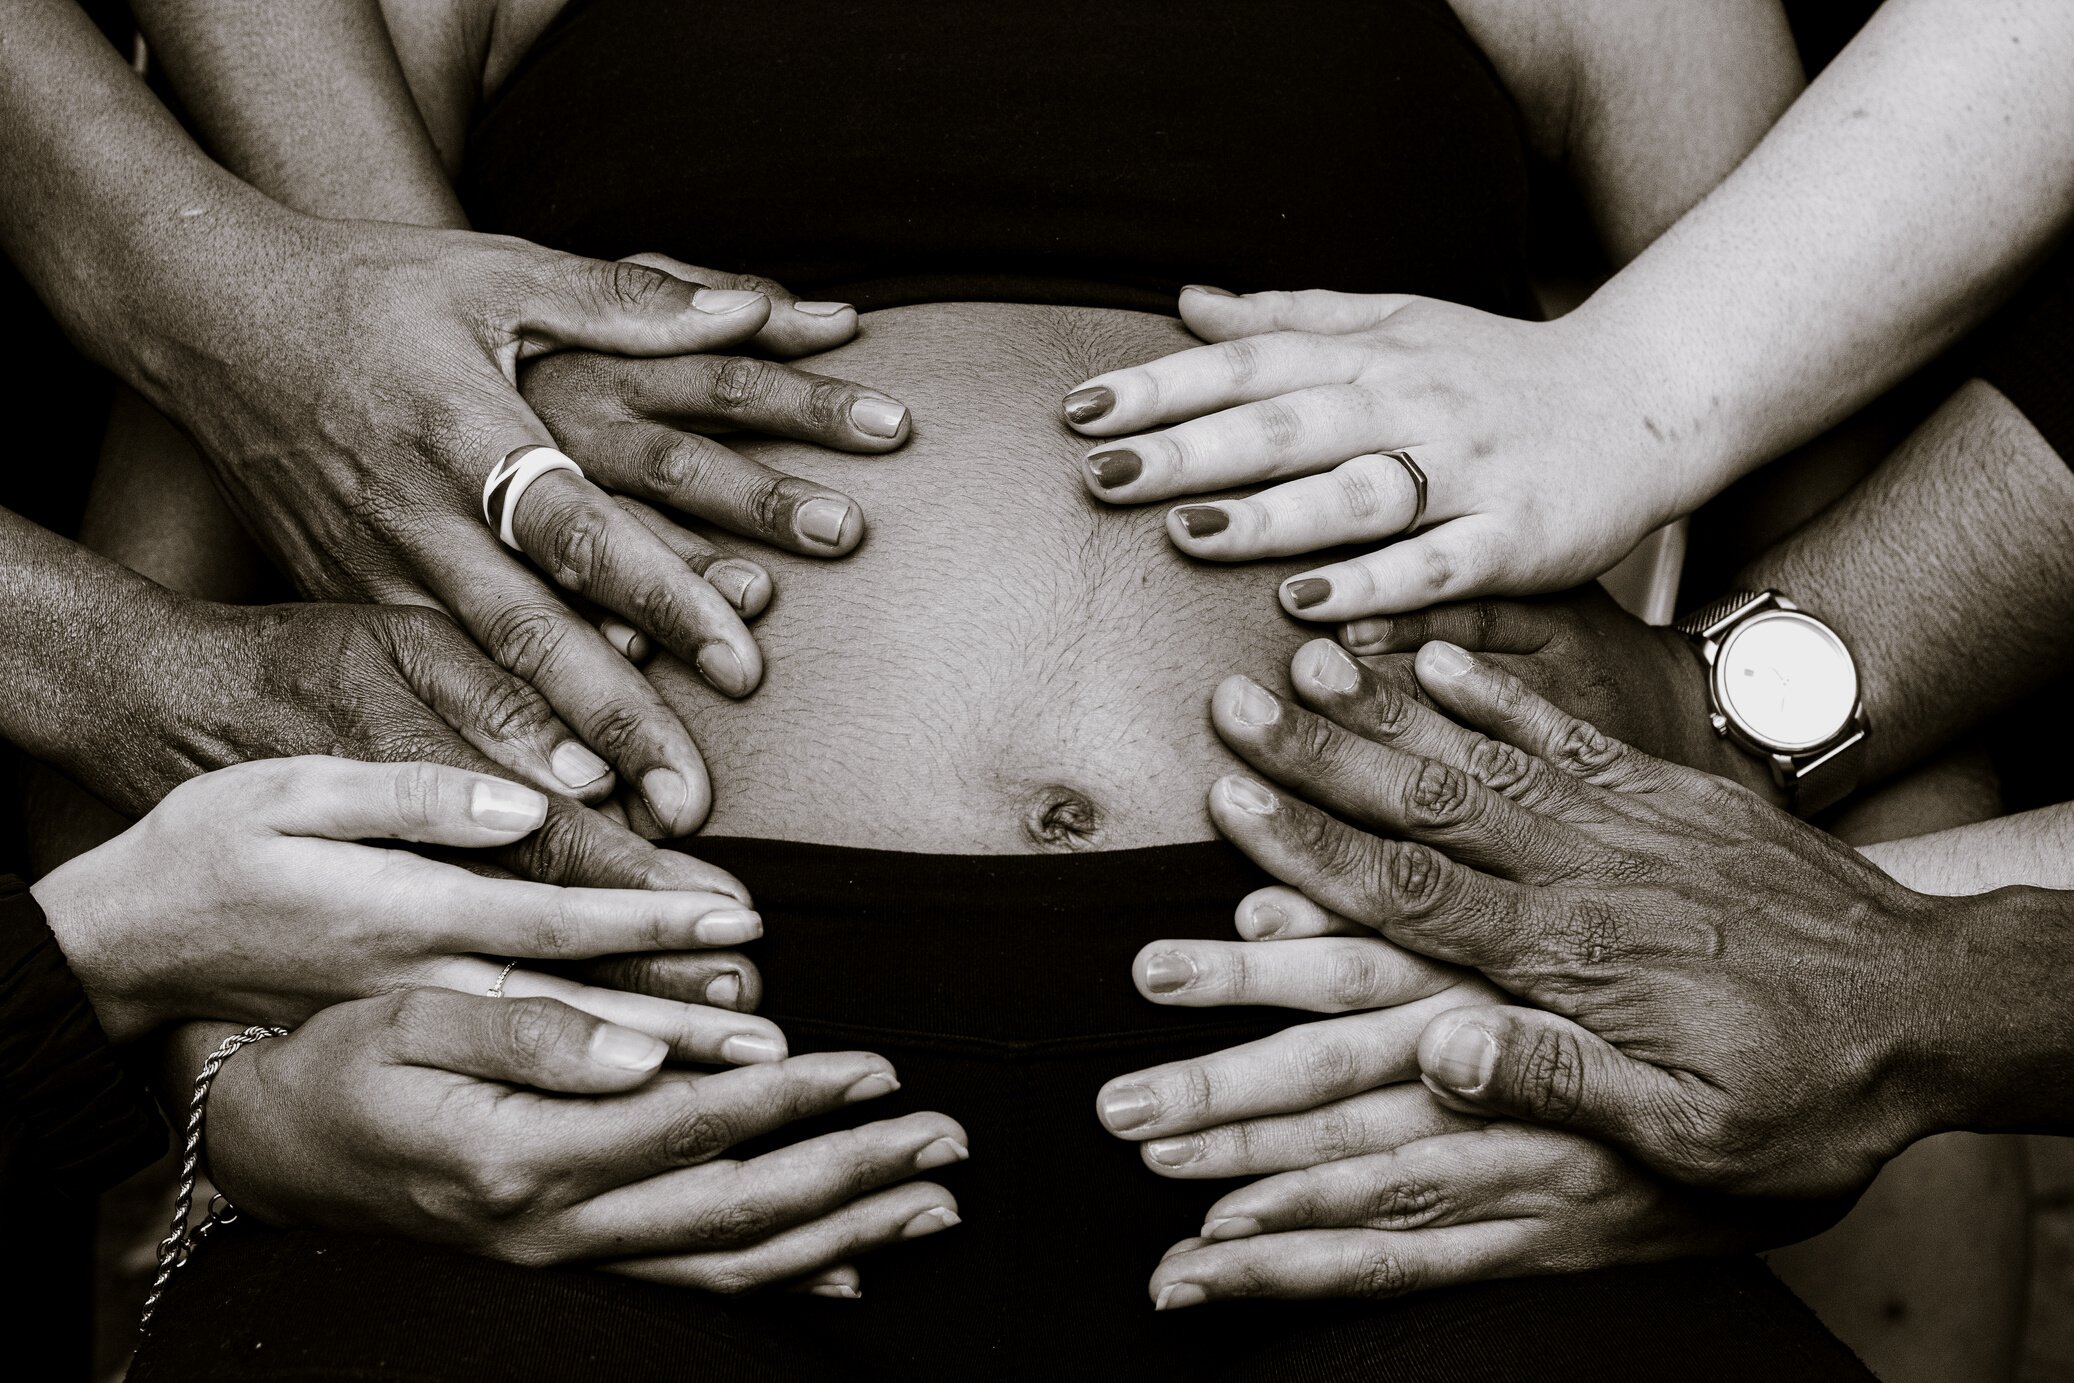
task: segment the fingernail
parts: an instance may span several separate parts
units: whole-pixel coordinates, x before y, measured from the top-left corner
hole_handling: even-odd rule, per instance
[[[1434,641],[1426,644],[1421,652],[1428,669],[1437,675],[1450,678],[1462,676],[1474,666],[1474,661],[1467,652],[1454,644],[1442,641]]]
[[[764,295],[749,291],[702,288],[693,295],[693,306],[699,311],[715,315],[723,315],[738,312],[764,300]]]
[[[557,780],[570,789],[581,789],[597,781],[610,771],[607,763],[581,743],[567,740],[552,752],[550,763]]]
[[[1094,453],[1086,458],[1086,463],[1098,486],[1104,489],[1113,489],[1130,483],[1138,478],[1142,471],[1142,463],[1137,454],[1128,450],[1118,449]]]
[[[1197,968],[1189,957],[1182,953],[1161,952],[1149,958],[1146,965],[1147,988],[1154,993],[1171,993],[1186,987],[1194,982],[1198,976]]]
[[[1100,1114],[1103,1123],[1113,1130],[1122,1130],[1136,1127],[1150,1120],[1157,1111],[1157,1099],[1147,1090],[1138,1086],[1123,1086],[1104,1092],[1100,1098]]]
[[[1368,618],[1349,622],[1342,630],[1342,640],[1352,651],[1364,653],[1379,651],[1384,645],[1390,631],[1390,622],[1383,619]]]
[[[707,914],[694,923],[693,935],[702,944],[713,946],[728,946],[740,944],[760,937],[763,933],[760,915],[744,910],[724,910]]]
[[[595,1030],[589,1045],[590,1055],[599,1064],[622,1070],[649,1070],[659,1066],[667,1052],[667,1045],[650,1036],[627,1028],[607,1024]]]
[[[1277,699],[1251,680],[1241,678],[1237,683],[1231,709],[1233,717],[1246,725],[1258,727],[1273,725],[1280,717],[1280,704]]]
[[[962,1221],[955,1212],[945,1207],[936,1207],[917,1215],[903,1226],[900,1232],[901,1239],[912,1239],[922,1237],[958,1225]]]
[[[1304,665],[1299,671],[1299,675],[1328,691],[1337,694],[1346,694],[1358,689],[1360,678],[1358,667],[1346,653],[1336,645],[1326,641],[1316,641],[1299,650],[1299,658]]]
[[[1228,801],[1234,806],[1251,814],[1260,815],[1272,814],[1277,808],[1277,801],[1274,795],[1262,785],[1249,778],[1238,776],[1232,776],[1221,780],[1222,789]]]
[[[854,510],[847,501],[824,498],[815,498],[802,503],[795,512],[795,526],[800,535],[811,541],[830,547],[841,546],[845,526]]]
[[[765,575],[760,569],[747,563],[728,561],[715,564],[707,569],[704,579],[739,612],[746,613],[751,607],[750,592]]]
[[[1429,1074],[1451,1089],[1463,1093],[1474,1093],[1488,1082],[1494,1069],[1497,1053],[1495,1041],[1489,1032],[1473,1022],[1463,1021],[1444,1037],[1435,1052]]]
[[[643,796],[652,814],[664,828],[674,829],[689,806],[689,789],[682,775],[672,769],[655,769],[646,774],[641,780]]]
[[[729,696],[742,696],[749,690],[747,674],[739,657],[733,648],[724,642],[715,641],[703,645],[696,657],[696,666],[703,677],[716,689]]]
[[[850,1300],[861,1299],[861,1290],[845,1283],[827,1283],[814,1286],[810,1289],[810,1294],[823,1297]]]
[[[879,1098],[898,1090],[901,1084],[891,1073],[875,1072],[860,1079],[845,1090],[843,1098],[845,1103],[856,1103],[870,1099]]]
[[[1197,505],[1178,507],[1175,511],[1188,535],[1194,538],[1205,538],[1225,531],[1229,525],[1229,516],[1222,508],[1212,505]]]
[[[1207,1295],[1202,1288],[1193,1283],[1172,1283],[1161,1290],[1155,1304],[1156,1312],[1195,1306],[1207,1301]]]
[[[633,662],[643,661],[649,651],[645,637],[630,625],[616,619],[606,619],[599,624],[600,631],[622,656]]]
[[[707,984],[704,993],[705,1003],[714,1007],[733,1009],[740,1001],[742,990],[742,980],[737,972],[729,971],[718,976]]]
[[[1253,930],[1258,939],[1270,939],[1276,937],[1287,927],[1289,920],[1284,910],[1278,905],[1271,903],[1259,903],[1252,908],[1250,914]]]
[[[1112,410],[1116,400],[1112,390],[1102,385],[1074,390],[1066,395],[1063,403],[1064,413],[1069,421],[1080,424],[1101,418]]]
[[[470,815],[477,823],[491,829],[531,831],[543,822],[547,811],[547,798],[533,789],[500,779],[480,778],[472,786],[470,797]]]
[[[1182,292],[1194,292],[1229,298],[1236,298],[1240,295],[1230,290],[1215,286],[1199,284],[1190,284],[1183,287]]]
[[[1262,1224],[1250,1217],[1220,1217],[1206,1222],[1201,1229],[1201,1236],[1214,1240],[1225,1240],[1256,1236],[1262,1232]]]
[[[914,1165],[917,1170],[925,1171],[967,1160],[970,1154],[965,1144],[953,1138],[943,1137],[928,1144],[916,1154]]]
[[[1198,1158],[1202,1150],[1200,1141],[1194,1136],[1154,1140],[1147,1144],[1147,1153],[1154,1160],[1162,1165],[1171,1167],[1184,1165]]]
[[[735,1065],[765,1064],[785,1059],[788,1051],[783,1043],[771,1037],[753,1034],[739,1034],[725,1040],[720,1049],[724,1060]]]
[[[874,437],[889,438],[897,437],[908,416],[908,409],[903,405],[887,399],[867,396],[859,399],[852,405],[850,412],[853,423],[861,431]]]
[[[1290,582],[1286,587],[1291,602],[1299,609],[1310,608],[1328,599],[1333,591],[1328,580],[1320,578],[1304,578]]]
[[[799,301],[792,304],[794,310],[807,315],[818,317],[831,317],[852,309],[852,305],[847,303],[822,301]]]

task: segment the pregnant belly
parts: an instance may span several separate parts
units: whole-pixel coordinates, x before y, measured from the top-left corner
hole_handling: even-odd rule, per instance
[[[1086,377],[1193,344],[1177,321],[1138,313],[994,304],[940,304],[868,314],[856,342],[813,361],[810,367],[885,389],[911,406],[913,441],[887,458],[854,458],[792,443],[744,442],[741,448],[776,468],[836,487],[864,506],[870,533],[855,554],[833,563],[761,553],[779,592],[756,629],[768,662],[763,688],[739,704],[716,698],[680,665],[662,661],[650,674],[699,739],[714,775],[716,802],[706,833],[939,853],[993,853],[1132,848],[1210,838],[1203,792],[1231,762],[1207,726],[1207,695],[1222,676],[1241,670],[1278,685],[1290,652],[1310,634],[1279,612],[1273,590],[1295,564],[1202,565],[1176,552],[1162,532],[1163,506],[1116,510],[1089,499],[1077,474],[1086,447],[1058,421],[1058,399]]]

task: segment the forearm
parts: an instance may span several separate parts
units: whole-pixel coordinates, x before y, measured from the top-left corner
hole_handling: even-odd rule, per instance
[[[377,0],[331,0],[319,5],[282,5],[269,0],[136,0],[134,9],[168,77],[211,148],[226,166],[284,204],[311,215],[461,227],[467,224],[406,81]]]
[[[1978,894],[2013,885],[2074,892],[2074,803],[2066,803],[1941,832],[1862,847],[1861,853],[1903,884],[1917,892],[1953,896]]]
[[[1653,452],[1670,466],[1689,510],[1735,477],[1847,416],[1982,319],[2067,223],[2074,200],[2074,6],[2036,0],[1890,0],[1727,180],[1572,316],[1577,328],[1599,331],[1629,354]]]
[[[1742,571],[1735,585],[1746,590],[1777,589],[1833,626],[1854,652],[1869,725],[1865,780],[1878,781],[1913,764],[1969,727],[2025,696],[2067,665],[2074,638],[2074,471],[1996,390],[1975,380],[1962,388],[1864,483]]]

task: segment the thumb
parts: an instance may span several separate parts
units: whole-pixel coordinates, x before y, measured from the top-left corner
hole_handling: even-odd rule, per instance
[[[658,1069],[668,1049],[661,1041],[546,998],[491,998],[425,987],[394,995],[383,1053],[392,1063],[441,1069],[481,1079],[564,1093],[601,1093],[631,1089],[646,1082]]]
[[[543,824],[549,799],[538,790],[495,776],[431,762],[368,763],[338,758],[312,756],[242,765],[220,771],[235,796],[248,804],[253,823],[278,834],[347,841],[399,840],[472,848],[506,845],[523,838]]]
[[[647,264],[624,261],[602,261],[541,250],[526,277],[527,291],[513,309],[509,327],[519,338],[522,359],[553,349],[582,348],[633,356],[655,356],[705,353],[745,343],[763,329],[773,309],[770,299],[761,292],[737,288],[706,287]]]
[[[1403,294],[1354,294],[1325,290],[1275,291],[1236,296],[1215,288],[1189,286],[1179,296],[1179,310],[1185,324],[1201,339],[1214,342],[1281,330],[1342,334],[1374,328],[1417,297]]]
[[[1516,1006],[1490,1006],[1452,1010],[1430,1021],[1419,1039],[1418,1058],[1424,1084],[1450,1108],[1486,1115],[1499,1114],[1630,1145],[1637,1141],[1638,1123],[1678,1094],[1675,1079],[1658,1069],[1630,1059],[1589,1031],[1552,1013]]]

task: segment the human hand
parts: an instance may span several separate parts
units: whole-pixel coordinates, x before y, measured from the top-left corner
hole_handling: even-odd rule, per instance
[[[1423,697],[1412,669],[1413,656],[1427,641],[1444,640],[1474,652],[1536,693],[1611,736],[1654,755],[1732,779],[1776,804],[1783,804],[1783,793],[1759,758],[1741,750],[1711,727],[1707,667],[1687,637],[1672,627],[1650,626],[1620,607],[1596,582],[1539,599],[1467,601],[1394,616],[1365,618],[1348,623],[1337,632],[1341,644],[1409,694]]]
[[[518,362],[556,348],[580,347],[638,356],[696,354],[729,348],[771,330],[772,301],[759,291],[695,285],[648,265],[589,261],[505,238],[387,223],[317,220],[245,197],[218,209],[208,237],[188,240],[188,253],[136,266],[117,299],[133,311],[103,330],[102,353],[195,438],[231,504],[305,594],[319,599],[438,605],[500,664],[538,689],[579,735],[641,790],[656,818],[674,833],[692,831],[710,808],[710,784],[691,736],[644,679],[555,588],[577,593],[680,655],[725,696],[746,696],[762,677],[761,656],[735,605],[690,569],[671,543],[592,483],[564,470],[544,475],[524,492],[510,514],[516,542],[550,580],[537,576],[497,540],[481,513],[484,478],[514,449],[554,439],[515,391]],[[817,326],[787,304],[785,336],[835,342],[854,329],[854,313]]]
[[[545,795],[507,780],[430,763],[380,764],[309,756],[252,762],[200,776],[174,789],[137,825],[44,876],[32,890],[111,1038],[121,1042],[183,1018],[294,1025],[328,1004],[424,985],[513,996],[546,995],[662,1040],[680,1060],[731,1064],[782,1059],[787,1043],[773,1023],[722,1008],[591,987],[526,969],[500,976],[503,957],[556,960],[734,946],[761,935],[760,919],[725,894],[565,888],[481,875],[405,851],[356,842],[397,839],[472,850],[509,843],[539,828],[548,813]]]
[[[903,445],[909,430],[908,409],[876,390],[746,355],[713,353],[644,358],[584,351],[562,351],[524,367],[520,391],[565,452],[581,458],[592,480],[611,491],[696,516],[732,533],[812,557],[844,556],[862,539],[865,523],[861,508],[846,496],[814,483],[781,474],[722,445],[706,434],[744,431],[820,444],[849,453],[884,453]],[[771,281],[718,274],[657,255],[638,255],[632,260],[689,281],[760,291],[772,301],[772,321],[789,323],[782,333],[767,325],[754,343],[781,357],[829,349],[855,335],[856,313],[839,303],[798,303]],[[741,611],[750,613],[768,599],[768,577],[747,560],[731,560],[664,519],[650,526]]]
[[[384,1233],[454,1246],[531,1267],[575,1263],[707,1291],[738,1292],[814,1273],[869,1249],[956,1225],[956,1202],[942,1187],[905,1178],[965,1158],[967,1135],[945,1115],[924,1112],[812,1138],[742,1161],[726,1156],[736,1144],[899,1088],[889,1063],[867,1052],[816,1054],[710,1074],[658,1070],[663,1044],[546,999],[501,1000],[423,988],[327,1008],[286,1037],[255,1044],[222,1068],[208,1102],[205,1148],[212,1180],[244,1212],[277,1224]],[[178,1044],[182,1073],[191,1073],[223,1031],[191,1027]]]
[[[1243,775],[1222,779],[1209,796],[1217,826],[1265,868],[1326,907],[1431,957],[1476,968],[1536,1008],[1506,1007],[1442,1017],[1422,1033],[1419,1060],[1424,1081],[1459,1109],[1513,1116],[1602,1138],[1675,1180],[1737,1194],[1820,1198],[1856,1192],[1907,1143],[1952,1121],[1966,1008],[1952,993],[1968,976],[1963,935],[1939,911],[1970,902],[1913,895],[1837,841],[1717,778],[1643,755],[1555,708],[1485,662],[1443,643],[1418,654],[1419,683],[1460,725],[1391,693],[1335,645],[1319,640],[1298,651],[1291,682],[1316,715],[1237,677],[1217,689],[1212,719],[1226,743],[1264,773],[1313,797],[1343,820]]]
[[[1091,452],[1083,475],[1092,495],[1108,503],[1135,504],[1282,480],[1251,497],[1206,500],[1169,511],[1167,532],[1180,550],[1207,560],[1238,561],[1397,539],[1388,546],[1290,578],[1279,588],[1282,607],[1297,619],[1337,622],[1492,594],[1522,594],[1573,587],[1612,566],[1650,531],[1706,498],[1671,439],[1662,438],[1630,382],[1651,377],[1645,363],[1621,358],[1626,345],[1574,317],[1537,324],[1431,299],[1318,291],[1231,296],[1197,287],[1180,294],[1181,317],[1208,345],[1090,379],[1066,397],[1066,420],[1089,437],[1112,438],[1174,424]],[[1380,452],[1409,450],[1429,482],[1422,516],[1410,473]]]

